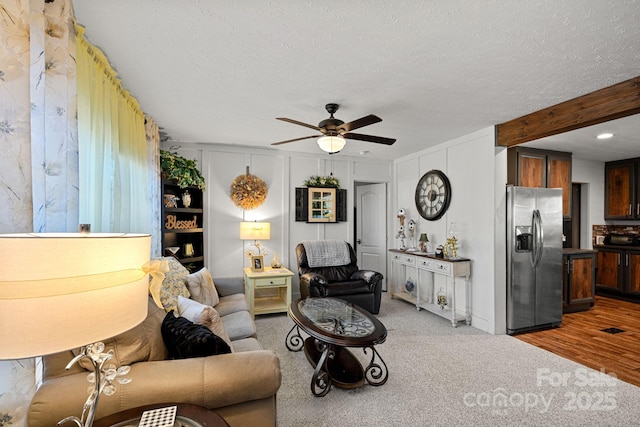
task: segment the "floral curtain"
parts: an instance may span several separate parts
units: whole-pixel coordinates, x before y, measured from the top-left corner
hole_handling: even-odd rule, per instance
[[[78,223],[78,160],[76,98],[75,36],[73,28],[73,13],[70,0],[45,3],[38,1],[31,1],[31,23],[30,27],[31,49],[31,160],[33,211],[33,231],[77,231]],[[39,24],[40,19],[44,21],[44,25]]]
[[[73,15],[70,0],[61,0],[50,4],[43,1],[9,0],[0,4],[0,141],[2,145],[4,167],[0,168],[0,215],[5,221],[0,222],[0,232],[51,231],[65,231],[77,229],[78,220],[77,213],[78,183],[77,178],[77,130],[75,104],[75,64],[73,50],[75,40],[71,25]]]
[[[147,142],[145,131],[145,117],[137,101],[122,86],[119,79],[102,51],[88,42],[84,36],[84,28],[76,24],[76,38],[77,82],[79,161],[80,184],[79,213],[80,222],[90,224],[94,232],[132,232],[152,234],[154,230],[151,219],[153,201],[150,194],[151,180],[149,176]]]
[[[3,155],[3,160],[10,166],[0,168],[0,217],[5,220],[0,222],[0,233],[32,231],[33,224],[31,186],[30,101],[29,81],[30,59],[29,25],[30,13],[27,2],[11,1],[0,4],[0,145]]]
[[[76,231],[78,222],[77,127],[75,104],[75,39],[72,23],[73,14],[70,0],[57,0],[48,4],[43,0],[1,0],[0,5],[0,148],[2,152],[0,174],[0,233],[43,231]],[[14,426],[26,426],[26,409],[35,388],[34,360],[0,361],[0,423],[4,421]]]
[[[145,116],[145,128],[147,145],[148,163],[148,170],[150,185],[150,199],[154,201],[162,201],[161,181],[160,177],[161,173],[160,166],[160,148],[159,125],[149,116]],[[152,210],[150,218],[153,232],[152,236],[151,253],[151,257],[157,257],[162,256],[160,231],[162,226],[161,223],[161,211],[160,202],[152,203]]]

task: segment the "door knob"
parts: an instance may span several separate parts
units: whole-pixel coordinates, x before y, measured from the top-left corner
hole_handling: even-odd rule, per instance
[[[361,239],[357,239],[356,242],[356,243],[361,244]]]

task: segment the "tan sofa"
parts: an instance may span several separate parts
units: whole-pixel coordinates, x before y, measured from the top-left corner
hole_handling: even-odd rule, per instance
[[[161,325],[166,313],[150,299],[148,316],[142,324],[123,334],[123,341],[129,344],[133,337],[147,336],[145,360],[130,364],[131,370],[128,376],[133,380],[128,384],[116,384],[117,392],[111,396],[101,395],[95,419],[124,410],[149,404],[168,403],[191,403],[215,410],[220,415],[232,426],[276,426],[276,395],[281,383],[281,376],[279,360],[273,351],[263,349],[255,336],[255,327],[243,297],[244,288],[242,278],[214,279],[220,301],[217,307],[232,344],[232,353],[203,357],[168,360],[168,351],[161,336]],[[29,427],[52,426],[65,417],[72,415],[80,416],[87,396],[87,377],[88,371],[77,365],[66,371],[65,366],[74,356],[72,350],[44,357],[44,380],[31,402],[28,413],[28,423]],[[116,341],[119,353],[126,353],[126,346],[116,340]],[[118,354],[114,359],[126,359],[128,355]]]

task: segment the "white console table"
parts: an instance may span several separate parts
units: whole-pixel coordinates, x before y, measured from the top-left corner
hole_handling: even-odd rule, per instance
[[[392,298],[402,299],[415,305],[418,310],[423,309],[451,320],[453,327],[457,327],[459,321],[465,320],[467,325],[471,325],[471,296],[469,279],[470,275],[470,260],[465,258],[450,259],[446,258],[439,258],[419,252],[408,252],[392,249],[389,250],[391,257],[390,292]],[[456,306],[456,281],[457,277],[464,277],[465,285],[465,308],[463,316],[457,313]],[[447,303],[443,308],[437,302],[438,291],[435,285],[435,275],[443,276],[448,284],[451,280],[451,286],[446,286],[445,292]],[[410,277],[415,286],[413,290],[408,290],[405,285]],[[426,285],[421,279],[426,273],[430,279]]]

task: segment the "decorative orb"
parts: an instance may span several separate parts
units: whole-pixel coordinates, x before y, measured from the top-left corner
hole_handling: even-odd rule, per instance
[[[230,195],[233,202],[236,206],[246,210],[257,208],[265,201],[268,192],[267,187],[263,180],[256,176],[249,174],[244,174],[235,178],[230,187]]]

